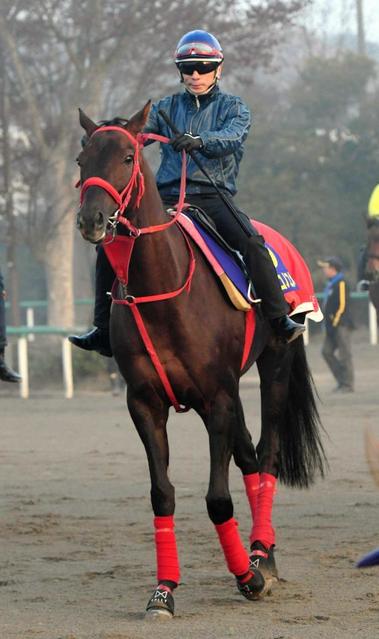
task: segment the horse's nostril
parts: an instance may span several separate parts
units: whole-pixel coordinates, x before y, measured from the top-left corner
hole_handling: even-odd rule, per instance
[[[83,227],[83,222],[81,217],[80,214],[77,214],[76,223],[78,229],[82,229]]]
[[[98,210],[94,218],[94,222],[97,227],[103,227],[104,223],[104,217],[100,210],[99,212]]]

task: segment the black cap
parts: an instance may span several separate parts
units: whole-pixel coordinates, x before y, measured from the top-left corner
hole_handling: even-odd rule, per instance
[[[317,264],[321,267],[330,267],[334,268],[338,271],[341,271],[343,268],[343,264],[340,258],[336,256],[331,256],[318,261]]]

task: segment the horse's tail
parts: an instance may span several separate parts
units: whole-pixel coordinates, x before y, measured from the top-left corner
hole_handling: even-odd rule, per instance
[[[325,454],[321,440],[320,433],[322,426],[316,403],[316,392],[312,376],[307,363],[303,338],[299,337],[291,345],[293,358],[289,378],[287,402],[280,423],[280,456],[279,479],[285,484],[295,487],[307,487],[312,484],[317,473],[324,477],[324,471],[327,464]]]

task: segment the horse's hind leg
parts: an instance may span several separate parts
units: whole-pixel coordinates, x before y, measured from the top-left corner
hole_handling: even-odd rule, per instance
[[[261,419],[262,423],[261,436],[256,450],[259,464],[259,483],[255,477],[249,490],[254,490],[254,496],[250,497],[247,485],[248,494],[253,516],[253,524],[250,537],[251,565],[258,567],[264,575],[266,582],[275,581],[278,576],[274,557],[275,537],[275,531],[272,522],[272,510],[280,462],[279,449],[279,430],[288,398],[288,389],[292,359],[292,349],[286,345],[275,343],[267,345],[257,361],[260,376],[261,396]]]
[[[155,402],[149,402],[128,392],[128,406],[132,418],[146,450],[151,480],[151,501],[154,514],[155,542],[157,566],[157,586],[146,607],[148,616],[172,617],[174,613],[174,601],[172,592],[178,585],[180,576],[179,563],[174,528],[175,493],[174,488],[168,477],[169,451],[166,427],[168,416],[168,408],[157,397]]]
[[[259,521],[258,512],[260,499],[259,499],[261,480],[261,476],[259,470],[259,464],[254,446],[252,440],[251,435],[246,426],[243,408],[240,398],[238,398],[237,410],[238,422],[238,426],[234,440],[234,447],[233,454],[235,462],[242,472],[247,497],[249,502],[252,520],[252,526],[250,536],[250,570],[259,569],[265,580],[265,587],[261,595],[270,592],[273,583],[277,578],[277,572],[273,552],[273,548],[269,549],[263,547],[261,543],[255,539],[255,524]]]
[[[208,414],[204,418],[205,423],[208,431],[210,447],[210,474],[209,487],[206,500],[209,517],[215,526],[225,557],[228,568],[232,574],[236,576],[238,589],[247,599],[256,599],[264,588],[264,579],[258,570],[251,571],[249,564],[249,557],[242,543],[238,530],[238,525],[233,516],[233,505],[229,489],[229,465],[233,450],[238,418],[236,401],[237,391],[234,397],[225,391],[220,391],[214,399]]]

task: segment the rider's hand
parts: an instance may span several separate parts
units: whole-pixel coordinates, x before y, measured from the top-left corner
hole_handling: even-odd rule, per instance
[[[202,140],[200,136],[194,136],[189,133],[185,133],[177,136],[173,139],[170,143],[175,151],[179,152],[184,150],[188,153],[202,148],[203,144]]]

